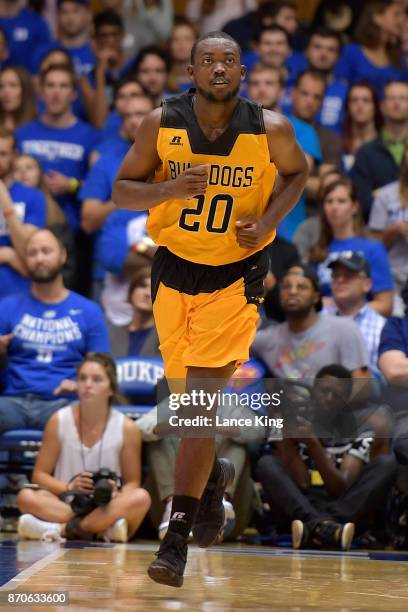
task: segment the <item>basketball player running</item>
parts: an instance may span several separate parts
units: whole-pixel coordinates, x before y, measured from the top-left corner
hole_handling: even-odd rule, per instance
[[[117,176],[112,198],[119,208],[150,211],[147,226],[150,236],[159,246],[152,268],[152,300],[166,376],[172,391],[181,380],[186,392],[196,387],[194,381],[200,380],[204,391],[211,393],[223,388],[237,367],[248,359],[250,345],[255,335],[259,304],[263,298],[263,281],[268,269],[268,258],[264,248],[274,239],[276,226],[293,207],[301,195],[308,173],[307,161],[295,138],[289,122],[282,116],[238,97],[240,82],[245,76],[245,67],[241,65],[241,50],[234,39],[221,31],[202,36],[194,46],[189,73],[197,89],[165,101],[143,121],[135,141],[124,160]],[[187,555],[187,539],[191,530],[199,546],[207,547],[217,539],[224,523],[223,494],[234,477],[234,467],[228,460],[215,458],[215,441],[213,437],[186,437],[181,440],[176,461],[175,488],[168,531],[147,573],[156,582],[178,587],[182,585]]]

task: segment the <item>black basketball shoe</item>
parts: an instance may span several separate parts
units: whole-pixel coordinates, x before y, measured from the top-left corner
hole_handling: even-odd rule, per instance
[[[235,469],[233,463],[224,458],[217,459],[220,467],[220,473],[216,481],[213,482],[209,481],[204,490],[192,529],[194,539],[198,546],[204,548],[208,547],[216,541],[218,537],[223,531],[225,519],[225,512],[223,504],[223,498],[226,489],[233,480],[235,476]]]
[[[158,551],[156,554],[157,558],[151,563],[147,571],[150,578],[156,582],[162,584],[175,587],[181,587],[183,583],[183,576],[187,559],[187,542],[184,537],[176,533],[168,532],[161,543]]]

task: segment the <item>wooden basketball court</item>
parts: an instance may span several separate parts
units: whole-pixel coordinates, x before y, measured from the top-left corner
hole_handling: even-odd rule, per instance
[[[18,609],[16,605],[7,605],[7,597],[11,594],[56,591],[69,593],[69,606],[24,604],[20,609],[37,611],[42,610],[134,610],[146,612],[152,610],[172,610],[214,612],[241,610],[265,611],[269,610],[298,612],[307,610],[387,612],[408,611],[408,554],[385,552],[318,553],[309,551],[295,552],[290,549],[232,544],[203,550],[191,545],[184,584],[181,590],[154,584],[145,573],[157,547],[155,543],[133,543],[128,545],[21,542],[3,539],[0,543],[0,610]]]

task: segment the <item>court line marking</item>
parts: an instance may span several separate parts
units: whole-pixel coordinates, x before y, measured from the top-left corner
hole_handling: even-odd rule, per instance
[[[46,567],[51,563],[60,557],[65,554],[65,549],[59,549],[50,553],[41,559],[37,561],[31,565],[27,568],[23,570],[16,576],[0,587],[0,591],[4,591],[13,590],[19,587],[25,583],[34,575]]]

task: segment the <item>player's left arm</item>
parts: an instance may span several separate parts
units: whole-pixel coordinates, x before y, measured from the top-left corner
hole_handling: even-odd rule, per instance
[[[273,111],[263,110],[264,119],[271,162],[275,163],[278,173],[277,180],[268,206],[263,216],[257,219],[251,215],[237,221],[237,239],[240,246],[246,248],[252,248],[257,246],[264,240],[265,236],[271,232],[294,207],[298,201],[304,189],[309,172],[309,166],[305,155],[297,141],[291,123],[282,115]]]

